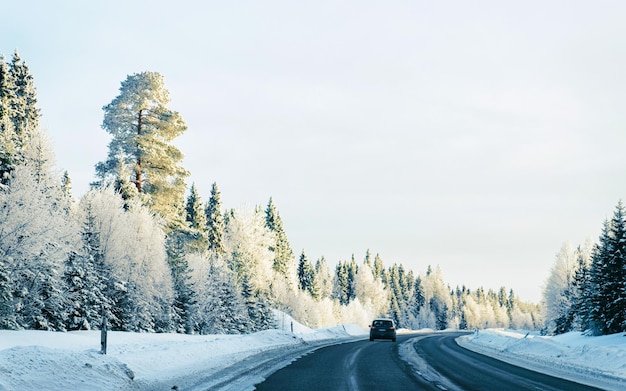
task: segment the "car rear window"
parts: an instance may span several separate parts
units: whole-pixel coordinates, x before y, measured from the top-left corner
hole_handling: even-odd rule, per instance
[[[378,327],[392,327],[393,323],[390,321],[377,320],[373,322],[373,326]]]

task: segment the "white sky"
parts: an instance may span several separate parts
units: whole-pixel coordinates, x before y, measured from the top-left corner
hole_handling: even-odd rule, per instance
[[[388,267],[396,261],[421,274],[429,264],[439,265],[451,286],[511,288],[523,299],[538,301],[556,253],[566,240],[578,245],[588,238],[597,239],[603,221],[626,192],[626,130],[626,1],[611,1],[460,1],[183,1],[26,1],[4,3],[0,25],[0,51],[8,61],[16,47],[34,75],[44,126],[55,145],[59,168],[70,172],[77,196],[85,193],[94,175],[94,165],[106,157],[109,135],[100,128],[104,106],[118,95],[120,83],[130,74],[148,70],[163,73],[172,101],[169,107],[180,112],[190,129],[175,142],[185,155],[184,165],[206,201],[212,182],[218,182],[225,208],[262,204],[274,197],[296,254],[304,249],[313,262],[323,254],[330,262],[379,253]]]

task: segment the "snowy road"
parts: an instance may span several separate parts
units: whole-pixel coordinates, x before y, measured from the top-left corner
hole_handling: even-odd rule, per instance
[[[413,390],[420,389],[441,391],[433,385],[414,375],[410,367],[398,357],[397,345],[408,340],[410,336],[398,336],[398,342],[365,340],[322,348],[298,360],[269,377],[265,382],[257,385],[257,391],[276,390],[298,390],[302,391],[339,390]]]
[[[492,358],[478,354],[458,346],[454,340],[461,333],[436,333],[422,336],[409,335],[399,336],[397,343],[382,341],[371,342],[367,340],[322,348],[296,361],[272,375],[264,382],[257,385],[257,391],[282,389],[305,390],[437,390],[575,390],[599,390],[594,388],[514,366]]]
[[[441,389],[458,390],[506,390],[511,391],[534,390],[552,391],[563,390],[573,391],[594,390],[600,389],[515,366],[493,358],[479,354],[461,347],[454,340],[463,333],[441,333],[413,339],[409,345],[414,349],[419,359],[425,361],[429,367],[421,374],[437,383]],[[412,360],[417,370],[425,364],[416,360]]]

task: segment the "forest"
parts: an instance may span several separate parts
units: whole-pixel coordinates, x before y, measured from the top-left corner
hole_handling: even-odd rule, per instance
[[[595,334],[625,330],[624,246],[626,242],[623,209],[620,203],[613,220],[607,222],[599,243],[575,251],[561,250],[546,286],[542,305],[520,301],[512,290],[502,286],[499,290],[448,286],[438,266],[426,265],[421,273],[397,263],[385,264],[379,255],[362,248],[366,255],[345,260],[309,259],[304,250],[298,255],[291,247],[278,207],[272,198],[254,207],[224,210],[217,182],[209,189],[197,189],[189,173],[181,164],[184,154],[171,143],[188,129],[182,115],[168,107],[169,97],[162,75],[156,72],[133,73],[120,83],[119,94],[103,107],[102,129],[111,136],[106,160],[96,164],[90,190],[77,199],[72,194],[71,173],[56,174],[52,143],[40,128],[35,80],[16,51],[10,61],[0,58],[0,329],[67,330],[98,329],[105,315],[112,330],[147,332],[173,332],[194,334],[249,333],[274,327],[274,309],[286,312],[305,325],[315,328],[355,322],[365,327],[374,316],[391,316],[400,328],[467,329],[494,327],[540,330],[553,334],[576,329],[590,330]]]

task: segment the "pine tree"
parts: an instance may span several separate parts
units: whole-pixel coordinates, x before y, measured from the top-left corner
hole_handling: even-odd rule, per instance
[[[11,278],[9,272],[9,264],[0,256],[0,329],[17,329],[18,325],[15,312],[16,310],[13,299]]]
[[[13,81],[9,72],[8,64],[5,62],[4,57],[0,54],[0,186],[7,185],[12,171],[19,160],[18,155],[19,146],[17,144],[18,139],[14,129],[12,118],[11,101]]]
[[[367,248],[366,254],[364,260],[364,264],[368,266],[371,269],[373,269],[373,267],[370,250],[368,249]]]
[[[89,330],[94,326],[98,325],[101,314],[101,310],[106,299],[102,291],[103,287],[96,271],[93,260],[87,253],[80,254],[73,252],[69,254],[64,273],[64,278],[67,291],[66,296],[69,301],[67,330]]]
[[[382,259],[380,258],[379,254],[376,254],[374,261],[373,270],[374,276],[383,279],[383,283],[384,281],[384,275],[385,271]]]
[[[208,249],[222,255],[224,254],[224,246],[223,242],[225,226],[226,225],[222,213],[221,194],[215,181],[212,185],[210,198],[205,207],[205,217],[207,226],[206,228],[208,239]]]
[[[169,102],[169,92],[165,89],[162,75],[155,72],[143,72],[128,76],[121,84],[120,93],[112,102],[103,107],[104,112],[103,129],[112,135],[107,160],[96,165],[96,172],[101,184],[120,174],[118,168],[122,162],[131,169],[130,177],[124,179],[133,183],[138,193],[144,196],[141,201],[164,218],[170,228],[177,228],[183,225],[184,217],[182,211],[184,207],[185,178],[190,174],[179,165],[184,155],[171,143],[173,139],[181,135],[187,128],[180,114],[166,107]]]
[[[333,279],[329,268],[326,260],[323,256],[316,261],[315,268],[315,276],[314,283],[316,287],[315,289],[320,299],[326,298],[330,298],[332,296],[333,288]]]
[[[578,253],[578,265],[574,276],[572,301],[573,303],[572,308],[574,315],[574,325],[581,331],[585,331],[590,329],[591,322],[590,320],[591,308],[590,299],[591,295],[590,286],[590,267],[589,262],[585,259],[580,251]]]
[[[11,294],[13,307],[9,312],[15,315],[15,323],[20,327],[53,330],[63,330],[65,322],[61,274],[63,263],[75,234],[72,222],[68,220],[58,179],[53,177],[50,168],[53,163],[53,155],[45,137],[39,130],[32,131],[30,141],[22,150],[23,161],[11,172],[10,185],[0,192],[0,233],[0,258],[3,258],[11,281],[12,290]]]
[[[335,269],[334,283],[333,288],[333,292],[332,297],[337,300],[338,300],[341,305],[346,305],[350,302],[349,291],[349,283],[348,270],[344,262],[339,261]]]
[[[189,196],[188,196],[185,208],[186,210],[186,220],[190,230],[191,237],[188,246],[191,251],[200,252],[206,251],[208,245],[207,230],[206,232],[207,222],[200,196],[194,183],[191,187]]]
[[[9,72],[13,83],[12,88],[13,89],[10,104],[11,113],[14,128],[19,137],[19,139],[22,143],[21,148],[29,139],[29,132],[38,128],[40,115],[40,111],[36,106],[37,102],[33,76],[31,75],[28,67],[19,55],[17,51],[14,52]]]
[[[317,298],[319,292],[315,292],[314,280],[315,278],[315,271],[311,263],[307,258],[304,249],[299,257],[298,274],[299,288],[300,290],[308,292],[313,298]]]
[[[605,280],[602,287],[606,305],[603,309],[605,313],[606,321],[604,332],[606,334],[618,333],[626,330],[626,293],[625,289],[626,277],[626,227],[624,206],[620,200],[615,210],[611,223],[611,235],[609,235],[609,243],[610,253],[605,265]]]
[[[107,295],[113,302],[110,315],[112,329],[130,331],[172,331],[174,322],[171,307],[174,300],[172,273],[168,263],[165,243],[166,239],[161,219],[156,217],[149,209],[136,201],[129,204],[127,210],[121,196],[110,187],[92,189],[81,199],[80,210],[91,204],[95,228],[100,246],[99,252],[104,260],[95,262],[110,268],[112,278],[107,284]]]
[[[231,272],[220,262],[216,259],[211,264],[206,282],[206,297],[202,302],[199,329],[201,334],[240,334],[248,332],[251,328],[251,322],[247,312],[243,299],[234,283],[234,279]]]
[[[11,173],[15,166],[23,162],[23,150],[31,138],[31,133],[37,129],[40,115],[40,110],[36,107],[37,101],[33,78],[27,66],[22,60],[16,50],[10,65],[5,62],[4,57],[0,56],[0,185],[7,185]]]
[[[412,296],[409,302],[408,309],[409,313],[415,318],[417,318],[420,312],[425,304],[425,298],[420,276],[419,278],[418,276],[413,283]]]
[[[572,330],[573,324],[572,298],[575,269],[577,265],[576,252],[573,251],[569,243],[565,243],[557,254],[555,262],[545,286],[543,294],[549,331],[558,334],[564,333]]]
[[[174,292],[174,312],[177,316],[178,323],[176,328],[177,332],[191,334],[194,329],[195,308],[196,301],[195,294],[191,280],[191,272],[188,262],[185,258],[185,248],[188,242],[188,236],[184,233],[178,231],[174,231],[168,235],[168,243],[166,247],[168,254],[168,261],[171,267]]]
[[[275,236],[275,245],[271,246],[270,250],[274,253],[274,270],[279,274],[290,280],[294,267],[294,255],[287,238],[280,215],[274,203],[272,198],[270,198],[266,210],[266,225]]]
[[[246,278],[244,278],[242,284],[242,294],[251,324],[250,332],[254,332],[271,329],[275,326],[275,321],[274,316],[269,306],[268,301],[263,292],[255,289],[250,281]]]
[[[587,314],[589,322],[590,332],[595,335],[599,335],[605,333],[607,320],[605,309],[607,307],[606,294],[604,285],[610,277],[607,272],[607,268],[608,260],[611,255],[611,244],[610,237],[612,229],[608,220],[604,220],[603,229],[598,242],[593,252],[589,274],[589,284],[587,288],[589,294],[588,303],[589,312]]]

